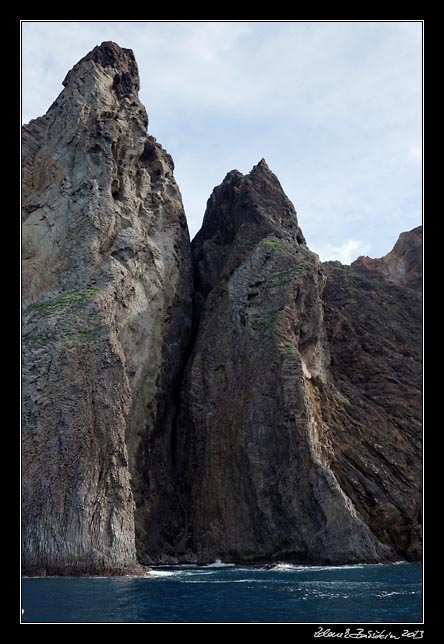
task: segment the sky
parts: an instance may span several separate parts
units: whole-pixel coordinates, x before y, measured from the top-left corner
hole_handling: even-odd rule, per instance
[[[172,156],[192,238],[200,228],[207,201],[214,187],[233,169],[246,173],[264,157],[297,210],[299,222],[310,248],[324,261],[336,259],[348,264],[362,254],[380,258],[391,250],[400,233],[422,224],[422,22],[382,22],[206,21],[93,22],[24,21],[22,25],[22,114],[24,123],[44,114],[63,88],[62,82],[70,68],[96,45],[109,39],[135,52],[141,80],[140,99],[149,114],[149,131]]]

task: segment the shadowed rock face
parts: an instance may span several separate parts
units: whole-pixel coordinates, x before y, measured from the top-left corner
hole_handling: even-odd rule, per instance
[[[46,114],[23,127],[23,571],[27,574],[117,573],[137,569],[137,563],[165,562],[289,560],[310,564],[337,564],[421,557],[421,228],[402,234],[392,252],[379,260],[360,258],[350,266],[321,261],[307,247],[293,206],[263,159],[246,176],[234,169],[211,194],[201,229],[191,245],[171,157],[146,131],[148,119],[138,98],[139,76],[132,51],[102,42],[67,74],[64,90]]]
[[[416,242],[422,238],[422,230],[418,228],[402,235],[385,263],[376,265],[376,269],[357,261],[349,267],[327,262],[324,268],[327,278],[323,296],[325,324],[331,359],[330,371],[340,394],[339,398],[324,395],[323,404],[324,414],[331,429],[333,448],[332,468],[345,491],[375,535],[402,557],[416,559],[421,557],[422,481],[422,300],[418,276],[422,274],[422,256]],[[394,271],[397,262],[402,262],[403,271]],[[385,266],[392,267],[386,278]]]
[[[349,275],[362,275],[357,268],[323,266],[305,244],[293,207],[263,160],[247,177],[232,171],[210,197],[201,231],[192,243],[199,328],[183,385],[178,437],[181,462],[183,504],[188,524],[181,542],[185,558],[240,560],[283,558],[308,563],[330,563],[386,561],[401,554],[415,556],[419,553],[420,427],[419,312],[417,296],[376,277],[381,307],[387,307],[385,317],[366,303],[369,287],[364,276],[360,283],[344,281]],[[384,359],[367,354],[351,329],[345,339],[350,358],[348,363],[335,337],[335,316],[345,315],[340,307],[354,297],[353,286],[360,291],[353,314],[368,327],[369,344],[390,344],[395,328],[407,324],[403,334],[406,356],[399,354],[400,346],[391,346],[394,363],[385,371]],[[383,408],[373,401],[363,402],[371,369],[380,374],[376,385]],[[398,367],[405,373],[393,380]]]
[[[172,485],[170,447],[178,384],[191,329],[192,268],[188,233],[180,193],[173,177],[173,160],[147,132],[147,115],[138,98],[139,78],[133,52],[105,42],[82,59],[66,76],[64,90],[46,114],[23,127],[23,563],[25,572],[76,573],[104,571],[116,572],[136,565],[136,548],[142,550],[147,524],[156,534],[159,504]]]

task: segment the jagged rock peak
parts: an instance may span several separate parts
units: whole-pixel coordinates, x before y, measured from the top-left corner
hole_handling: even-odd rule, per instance
[[[252,234],[259,239],[271,234],[291,240],[301,244],[305,244],[305,239],[298,225],[297,214],[292,203],[285,194],[278,179],[268,166],[265,159],[261,159],[246,176],[237,170],[229,171],[222,183],[214,189],[208,201],[202,227],[194,241],[195,246],[208,239],[214,239],[221,244],[231,243],[240,229],[250,228]]]
[[[250,175],[263,171],[266,172],[273,174],[270,169],[265,159],[263,157],[259,162],[259,163],[254,166],[250,172]]]
[[[351,265],[357,268],[363,268],[378,273],[395,284],[416,290],[421,290],[422,286],[422,226],[419,226],[409,231],[401,233],[393,249],[383,257],[375,259],[365,256],[361,256]]]
[[[138,68],[133,51],[129,49],[122,48],[117,44],[111,41],[106,41],[96,47],[79,61],[68,73],[63,82],[63,86],[66,87],[76,79],[89,72],[89,63],[91,61],[105,69],[110,67],[114,73],[113,89],[122,95],[129,95],[132,93],[137,93],[140,88],[140,82]]]
[[[215,187],[208,201],[202,226],[192,243],[196,290],[205,297],[212,288],[223,271],[228,276],[234,269],[248,254],[252,248],[266,238],[271,237],[305,247],[305,239],[298,225],[297,214],[293,205],[285,194],[277,177],[269,168],[265,160],[261,159],[248,174],[244,175],[237,170],[229,171],[221,185]]]

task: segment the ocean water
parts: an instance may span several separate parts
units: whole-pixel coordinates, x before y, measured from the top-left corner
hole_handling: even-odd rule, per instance
[[[422,565],[418,563],[401,563],[386,565],[359,565],[336,567],[312,567],[281,564],[269,570],[263,567],[224,566],[217,563],[209,566],[156,567],[148,577],[77,578],[65,577],[23,578],[22,585],[23,623],[225,623],[408,623],[420,623],[422,619]]]

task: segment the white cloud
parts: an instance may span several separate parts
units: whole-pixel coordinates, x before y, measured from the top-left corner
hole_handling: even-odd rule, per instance
[[[422,146],[420,145],[411,145],[408,149],[407,153],[407,157],[410,161],[418,163],[421,163],[423,154],[422,153]]]
[[[350,264],[360,256],[368,253],[370,245],[362,241],[351,239],[339,245],[328,244],[324,244],[317,248],[316,251],[322,261],[338,260],[343,264]]]
[[[61,83],[68,70],[98,43],[109,39],[134,50],[142,79],[140,97],[150,116],[149,130],[173,156],[192,236],[197,232],[212,188],[234,167],[245,173],[264,156],[298,210],[305,236],[315,251],[330,244],[337,249],[358,238],[368,245],[371,256],[382,256],[390,249],[400,233],[421,223],[421,23],[383,22],[324,23],[320,22],[178,22],[27,22],[23,24],[23,121],[43,114],[62,89]]]

